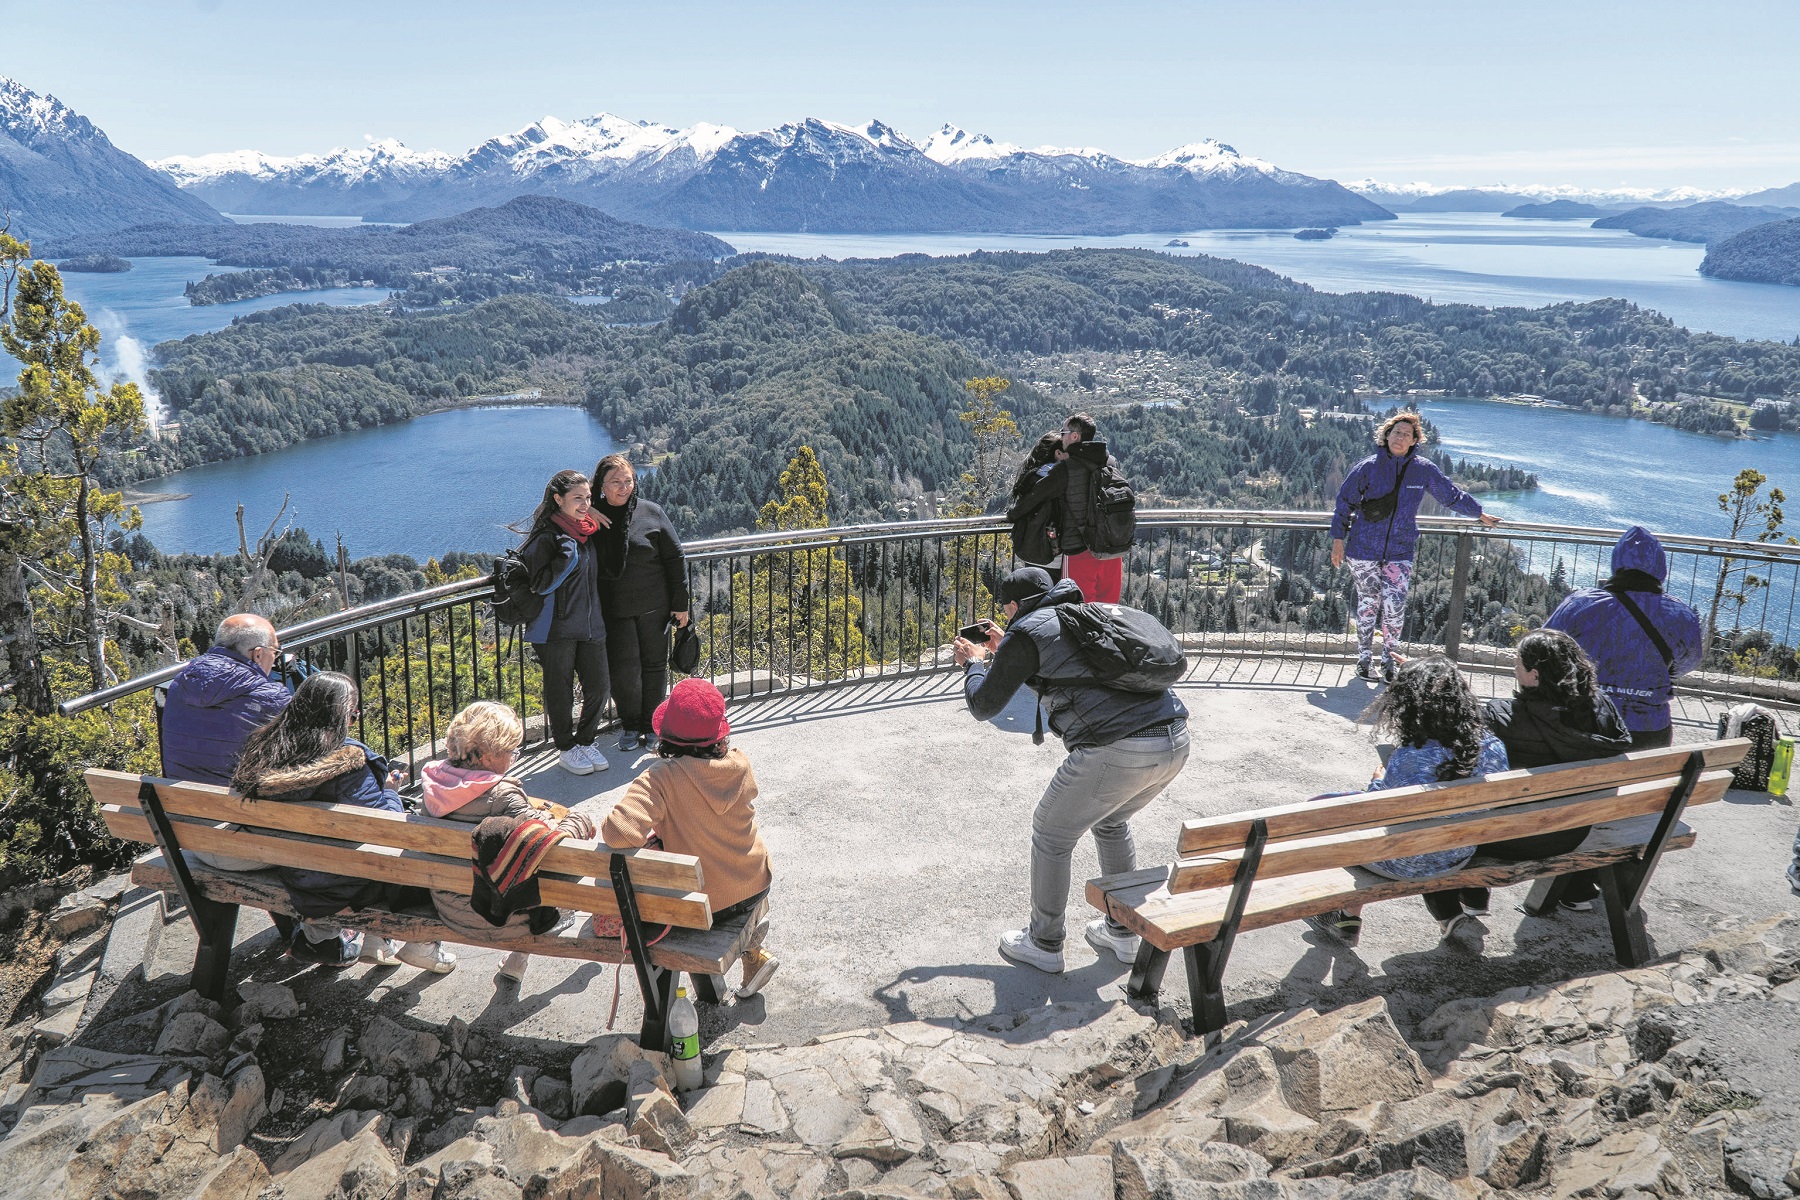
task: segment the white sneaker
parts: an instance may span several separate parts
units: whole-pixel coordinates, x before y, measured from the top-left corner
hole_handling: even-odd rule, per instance
[[[368,962],[381,966],[396,966],[402,961],[397,954],[401,944],[394,939],[375,936],[366,936],[358,957],[359,961]]]
[[[610,763],[597,742],[583,746],[579,746],[575,749],[584,754],[592,770],[596,772],[604,772],[610,768]]]
[[[524,952],[515,951],[508,954],[497,972],[498,976],[512,981],[516,983],[522,983],[529,961],[529,955]]]
[[[1116,935],[1109,928],[1104,917],[1087,923],[1084,933],[1084,940],[1103,957],[1109,953],[1115,956],[1121,963],[1134,964],[1141,939],[1134,935]]]
[[[593,774],[596,768],[587,754],[585,747],[578,745],[567,750],[559,751],[557,759],[558,765],[564,770],[576,775]]]
[[[1027,929],[1020,929],[1001,934],[998,946],[1000,954],[1005,958],[1017,964],[1030,966],[1046,973],[1061,974],[1065,970],[1064,957],[1062,950],[1047,951],[1040,948],[1032,940]]]
[[[407,942],[397,951],[397,958],[401,963],[435,974],[446,974],[453,970],[457,962],[457,956],[443,949],[441,942]]]

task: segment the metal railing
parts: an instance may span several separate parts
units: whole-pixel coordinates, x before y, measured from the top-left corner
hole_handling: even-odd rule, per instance
[[[734,698],[938,671],[952,665],[949,645],[958,627],[994,613],[997,580],[1016,565],[1004,522],[982,517],[758,534],[698,541],[687,546],[693,617],[703,639],[698,672]],[[1125,556],[1123,601],[1156,614],[1199,656],[1347,661],[1355,655],[1354,602],[1347,571],[1330,565],[1329,513],[1167,508],[1139,512],[1138,544]],[[449,716],[476,698],[504,700],[535,726],[542,713],[540,674],[517,629],[497,628],[488,605],[489,582],[474,578],[320,617],[281,631],[282,646],[312,667],[346,671],[363,690],[358,734],[368,745],[415,767],[434,752]],[[1605,578],[1619,530],[1520,524],[1486,530],[1463,518],[1424,518],[1402,640],[1413,651],[1439,649],[1475,668],[1504,668],[1517,636],[1542,621],[1568,591]],[[1705,669],[1685,682],[1707,693],[1800,703],[1800,669],[1794,661],[1796,596],[1800,596],[1800,547],[1671,535],[1662,538],[1671,561],[1667,593],[1687,601],[1718,627]],[[167,681],[180,667],[174,664],[61,705],[67,715],[104,705]]]

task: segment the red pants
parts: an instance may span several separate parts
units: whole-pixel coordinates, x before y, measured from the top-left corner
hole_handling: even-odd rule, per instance
[[[1065,556],[1063,569],[1065,578],[1075,581],[1080,588],[1085,601],[1119,604],[1122,591],[1123,557],[1098,559],[1089,551]]]

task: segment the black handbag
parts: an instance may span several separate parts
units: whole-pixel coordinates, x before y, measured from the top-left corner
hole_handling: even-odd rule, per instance
[[[1358,507],[1358,515],[1360,519],[1373,523],[1387,520],[1392,517],[1397,509],[1398,501],[1406,472],[1413,461],[1409,458],[1403,465],[1397,477],[1394,489],[1388,493],[1381,496],[1362,500]]]
[[[691,620],[686,624],[675,629],[673,644],[670,655],[670,664],[675,670],[684,675],[693,675],[697,672],[701,655],[701,640]]]

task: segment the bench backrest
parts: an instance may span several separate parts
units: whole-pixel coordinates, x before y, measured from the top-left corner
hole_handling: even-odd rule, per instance
[[[1721,800],[1732,781],[1732,770],[1750,748],[1747,739],[1637,751],[1610,758],[1499,773],[1451,782],[1363,793],[1184,822],[1178,840],[1177,861],[1169,876],[1170,893],[1187,892],[1231,885],[1255,821],[1264,821],[1268,838],[1257,871],[1258,880],[1343,867],[1625,819],[1663,811],[1678,787],[1691,756],[1698,751],[1705,765],[1687,802],[1688,806]]]
[[[144,783],[153,786],[181,848],[467,895],[472,891],[471,836],[475,827],[469,823],[327,803],[248,800],[222,787],[91,768],[84,777],[112,835],[148,844],[156,841],[139,792]],[[697,929],[711,928],[711,914],[698,861],[692,856],[640,849],[619,851],[627,856],[633,894],[641,917],[646,921]],[[618,915],[609,873],[612,849],[593,841],[564,840],[549,852],[538,874],[542,903],[581,912]]]

